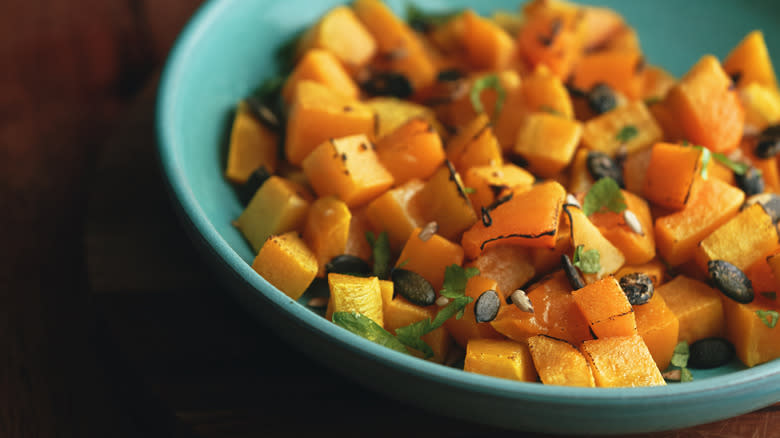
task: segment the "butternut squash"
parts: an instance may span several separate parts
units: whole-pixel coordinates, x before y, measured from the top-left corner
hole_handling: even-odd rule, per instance
[[[317,274],[317,261],[315,255],[294,230],[283,234],[269,237],[263,244],[253,262],[252,267],[257,273],[292,299],[297,300],[304,292]]]
[[[655,293],[660,295],[679,321],[679,340],[691,343],[709,337],[716,337],[723,334],[724,320],[724,314],[721,293],[715,289],[702,282],[683,275],[679,275],[673,279],[657,288]]]
[[[678,342],[679,328],[679,319],[666,304],[661,294],[654,293],[651,299],[645,304],[633,306],[638,333],[644,342],[653,358],[659,370],[666,370],[669,366],[676,346]]]
[[[320,48],[330,51],[351,72],[355,72],[361,67],[367,64],[375,54],[377,50],[377,44],[374,38],[356,16],[350,7],[344,6],[337,6],[324,15],[316,24],[307,30],[301,38],[298,48],[300,52],[313,48]]]
[[[425,184],[417,200],[424,222],[436,221],[439,227],[438,233],[449,240],[457,241],[463,232],[478,220],[459,175],[452,164],[446,161]]]
[[[477,69],[500,70],[509,65],[515,53],[515,44],[511,37],[501,28],[487,19],[479,16],[472,10],[468,9],[462,14],[463,26],[462,41],[468,61]]]
[[[631,336],[637,334],[637,327],[633,309],[626,296],[615,278],[610,276],[572,292],[574,301],[588,322],[591,329],[597,338],[603,338],[621,336]]]
[[[457,244],[450,241],[439,235],[435,234],[421,238],[420,234],[422,229],[418,227],[411,232],[399,256],[396,266],[418,273],[426,279],[433,287],[437,291],[443,287],[445,268],[454,264],[460,266],[464,258],[462,248]]]
[[[767,47],[764,39],[763,34],[760,30],[756,30],[749,33],[744,38],[729,54],[723,63],[723,69],[730,76],[740,76],[736,86],[741,88],[752,83],[757,83],[762,85],[771,89],[777,89],[777,81]]]
[[[535,368],[542,383],[552,385],[594,387],[595,383],[591,369],[586,359],[578,349],[568,342],[543,335],[537,335],[528,339],[528,345]]]
[[[513,151],[525,159],[528,163],[531,171],[543,177],[551,177],[559,173],[569,164],[580,141],[582,133],[582,124],[576,121],[564,118],[548,113],[531,113],[520,126],[517,139]]]
[[[379,326],[384,327],[382,294],[378,277],[359,277],[334,273],[330,273],[327,277],[330,291],[330,298],[326,317],[330,320],[334,312],[355,312],[360,313],[374,321]]]
[[[400,186],[387,191],[369,203],[365,209],[365,214],[373,229],[387,232],[392,250],[396,253],[403,247],[413,230],[424,225],[424,221],[417,200],[424,183],[418,179],[413,179]]]
[[[530,249],[514,245],[495,245],[487,248],[475,259],[468,265],[478,268],[480,273],[496,281],[498,289],[504,296],[508,296],[517,289],[521,288],[525,284],[535,276],[536,272],[530,254]]]
[[[591,366],[597,387],[626,387],[649,386],[664,386],[665,382],[651,354],[639,335],[614,337],[585,341],[580,348]]]
[[[459,345],[466,348],[471,341],[477,339],[502,339],[502,337],[494,328],[490,323],[478,323],[475,317],[474,310],[475,302],[471,302],[464,309],[463,316],[459,319],[455,318],[451,318],[446,321],[444,326]],[[481,294],[488,290],[495,290],[498,294],[503,303],[503,297],[497,286],[497,282],[490,278],[481,275],[477,275],[468,279],[464,295],[474,298],[475,301]],[[507,305],[501,305],[503,309]]]
[[[225,175],[232,183],[241,184],[246,182],[251,174],[263,165],[271,175],[276,171],[278,158],[278,135],[257,120],[250,112],[246,103],[242,101],[238,106],[231,130],[230,139]]]
[[[693,182],[700,174],[702,152],[700,149],[667,143],[657,143],[653,146],[645,177],[644,184],[642,188],[642,194],[651,201],[660,206],[675,210],[679,210],[683,208],[688,200]]]
[[[499,166],[472,166],[466,171],[463,185],[474,192],[468,194],[475,211],[481,211],[481,207],[487,207],[501,197],[506,195],[510,192],[518,192],[531,187],[535,179],[534,175],[519,166],[509,163]]]
[[[286,103],[291,102],[298,84],[302,80],[310,80],[321,84],[349,98],[358,99],[360,91],[354,81],[336,57],[330,51],[314,48],[305,53],[295,67],[293,71],[287,79],[282,90],[282,95]]]
[[[536,381],[536,373],[527,345],[505,340],[479,339],[473,339],[467,344],[464,366],[465,371],[496,377],[521,381],[532,382]]]
[[[392,175],[396,185],[400,185],[414,178],[425,179],[429,178],[444,161],[445,155],[440,136],[431,123],[421,118],[412,118],[376,143],[376,150],[381,163]]]
[[[349,228],[352,215],[346,204],[334,197],[323,197],[314,201],[311,205],[303,232],[303,238],[307,245],[315,254],[318,266],[318,275],[322,276],[325,272],[325,264],[333,258],[345,253],[349,234]]]

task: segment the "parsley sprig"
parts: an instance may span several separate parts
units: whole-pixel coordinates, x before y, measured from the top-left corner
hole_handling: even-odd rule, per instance
[[[583,212],[588,216],[601,211],[605,209],[617,213],[622,213],[627,207],[624,197],[617,182],[613,179],[608,177],[604,177],[595,182],[584,198],[583,207]]]
[[[681,341],[676,346],[674,350],[669,369],[680,369],[680,382],[689,382],[693,380],[692,374],[687,366],[690,355],[690,350],[687,341]]]
[[[377,237],[371,232],[369,230],[366,234],[366,238],[372,249],[373,269],[374,275],[381,279],[389,279],[391,253],[388,234],[386,231],[382,231]]]
[[[600,254],[598,250],[594,249],[584,250],[584,245],[578,245],[575,249],[573,256],[572,264],[584,273],[591,274],[597,273],[601,271],[600,260]]]
[[[766,310],[760,309],[762,310],[756,310],[756,314],[765,325],[770,328],[775,328],[780,318],[780,312],[773,310]]]
[[[333,322],[340,326],[373,342],[403,353],[407,353],[406,349],[400,341],[389,332],[376,323],[370,318],[358,312],[334,312],[332,318]]]
[[[616,134],[615,139],[621,143],[625,143],[631,140],[636,137],[640,133],[635,125],[627,125],[622,127],[620,131]]]
[[[463,268],[455,264],[445,267],[445,275],[442,289],[439,294],[451,299],[456,299],[465,296],[465,290],[468,279],[479,274],[479,269],[474,267]],[[463,314],[463,308],[457,313],[457,319],[461,318]]]

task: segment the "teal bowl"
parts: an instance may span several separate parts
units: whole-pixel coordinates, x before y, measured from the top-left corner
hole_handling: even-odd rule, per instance
[[[446,415],[517,430],[568,433],[606,434],[647,432],[679,428],[739,415],[780,401],[780,359],[747,370],[735,363],[709,372],[695,372],[695,382],[648,388],[569,388],[496,379],[434,364],[379,346],[338,327],[280,292],[252,270],[253,252],[230,222],[243,210],[232,188],[224,179],[220,147],[231,112],[238,100],[248,94],[262,79],[274,73],[273,51],[281,42],[312,22],[339,1],[211,0],[199,10],[180,37],[166,65],[159,90],[157,118],[160,163],[183,224],[206,259],[240,303],[283,338],[313,358],[368,387],[398,399]],[[751,29],[764,29],[770,51],[780,60],[780,31],[775,30],[780,13],[780,2],[769,0],[738,2],[728,0],[601,1],[591,2],[617,9],[638,31],[649,62],[663,66],[676,75],[682,74],[707,52],[722,57]],[[483,0],[427,1],[423,6],[433,10],[472,6],[481,13],[518,7],[516,1]],[[397,11],[403,11],[402,1],[387,1]]]

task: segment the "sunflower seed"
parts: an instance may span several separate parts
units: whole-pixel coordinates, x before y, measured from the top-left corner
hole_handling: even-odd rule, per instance
[[[623,216],[626,223],[631,229],[635,233],[644,236],[643,228],[636,215],[630,210],[626,209],[623,213]]]
[[[516,289],[510,296],[511,302],[519,309],[524,312],[530,313],[534,313],[534,309],[532,304],[526,293],[520,289]]]
[[[581,209],[581,205],[577,199],[573,194],[569,193],[566,197],[566,204],[573,205]]]

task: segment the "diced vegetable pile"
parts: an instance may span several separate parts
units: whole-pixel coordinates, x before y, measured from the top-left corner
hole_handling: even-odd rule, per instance
[[[392,349],[481,374],[546,384],[605,387],[658,385],[695,378],[695,369],[721,366],[736,357],[748,367],[779,358],[780,218],[780,92],[761,31],[750,32],[723,61],[706,54],[679,80],[644,59],[636,33],[615,11],[554,0],[530,0],[519,12],[499,11],[485,18],[470,10],[431,14],[411,6],[404,21],[379,0],[358,0],[335,8],[280,50],[286,62],[280,77],[270,78],[238,105],[231,135],[226,174],[247,206],[235,223],[257,254],[252,267],[278,289],[346,329]]]

